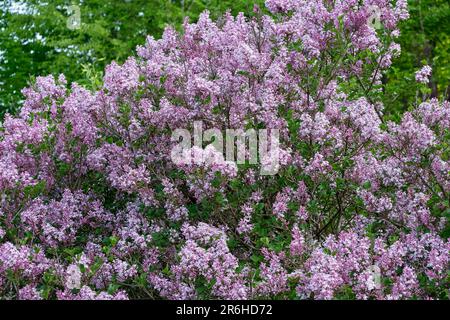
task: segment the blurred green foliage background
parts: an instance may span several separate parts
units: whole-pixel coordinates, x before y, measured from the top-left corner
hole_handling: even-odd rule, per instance
[[[113,60],[123,62],[129,55],[133,54],[136,46],[144,43],[146,35],[160,36],[167,24],[179,29],[186,15],[193,22],[203,10],[209,10],[212,16],[217,18],[229,9],[234,14],[241,12],[251,14],[255,4],[264,7],[264,0],[71,0],[2,0],[0,8],[0,118],[7,112],[13,112],[18,109],[23,99],[21,91],[35,76],[64,73],[69,82],[75,81],[85,85],[90,85],[97,80],[101,81],[102,69]],[[392,110],[401,112],[416,102],[415,90],[410,87],[414,80],[414,72],[424,64],[428,64],[433,67],[433,78],[430,84],[430,91],[433,95],[448,98],[450,93],[450,0],[409,0],[411,19],[403,23],[401,30],[402,34],[399,40],[402,47],[402,55],[394,62],[394,66],[384,78],[386,94],[386,106]],[[68,24],[77,12],[69,10],[72,5],[78,6],[80,10],[81,25],[77,28],[69,28]]]

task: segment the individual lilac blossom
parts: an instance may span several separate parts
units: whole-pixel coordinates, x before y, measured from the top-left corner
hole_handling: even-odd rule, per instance
[[[196,295],[195,290],[192,285],[184,283],[180,281],[174,280],[169,280],[161,276],[151,273],[148,278],[149,283],[158,291],[161,296],[173,300],[184,300],[195,299]]]
[[[419,70],[415,73],[415,78],[417,82],[425,84],[428,84],[430,80],[431,72],[432,74],[432,69],[430,66],[426,65]]]
[[[343,285],[344,281],[339,273],[339,263],[333,256],[325,254],[322,250],[318,250],[313,252],[311,256],[306,263],[306,270],[307,274],[300,276],[301,281],[297,287],[297,294],[301,297],[306,298],[313,295],[315,299],[332,299],[336,291]]]
[[[394,284],[392,290],[392,294],[388,295],[388,299],[392,299],[409,298],[413,297],[417,291],[419,286],[417,277],[414,271],[410,267],[406,266],[403,270],[402,273]]]
[[[120,282],[124,282],[128,280],[128,279],[132,279],[137,273],[137,269],[135,265],[129,265],[129,263],[125,261],[119,260],[118,259],[114,261],[113,266],[114,271],[116,274],[117,280]]]
[[[106,69],[104,80],[105,84],[105,88],[110,91],[115,91],[123,93],[128,92],[132,90],[137,88],[139,79],[139,70],[135,58],[129,58],[121,67],[115,62],[111,63]]]
[[[230,253],[226,243],[226,235],[220,230],[201,222],[198,226],[183,225],[183,234],[187,240],[180,252],[180,261],[178,265],[172,266],[171,270],[176,277],[171,281],[176,281],[176,287],[186,287],[186,284],[180,283],[177,279],[184,278],[191,281],[200,276],[204,277],[209,281],[215,279],[215,283],[213,286],[213,295],[226,299],[244,299],[247,295],[247,289],[241,276],[236,271],[238,266],[237,259]],[[159,283],[161,278],[157,275],[152,275],[150,281]]]
[[[106,292],[100,292],[98,293],[86,286],[83,286],[77,294],[72,293],[67,291],[58,291],[57,296],[58,300],[128,300],[128,297],[125,292],[121,291],[114,294],[110,294]]]

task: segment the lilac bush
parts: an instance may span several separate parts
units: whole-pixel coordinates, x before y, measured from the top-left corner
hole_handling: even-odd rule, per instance
[[[105,71],[104,84],[98,91],[90,91],[74,83],[69,88],[64,77],[38,77],[32,86],[23,90],[26,99],[18,116],[6,115],[0,133],[0,297],[7,299],[130,299],[134,298],[201,299],[448,299],[450,184],[450,103],[426,98],[397,119],[389,115],[389,106],[380,103],[383,92],[382,75],[401,50],[394,40],[399,36],[398,24],[409,17],[405,0],[313,0],[266,0],[267,14],[257,7],[252,17],[226,15],[215,23],[205,11],[195,25],[186,21],[181,34],[168,27],[159,41],[151,37],[122,66],[113,62]],[[276,175],[260,175],[261,164],[237,164],[222,160],[212,164],[202,161],[204,155],[216,152],[206,145],[193,148],[195,163],[187,164],[172,162],[171,151],[176,143],[170,136],[178,128],[193,129],[194,121],[202,121],[205,127],[220,129],[278,129],[283,160]],[[415,77],[425,84],[432,71],[424,68]],[[373,7],[379,8],[379,28],[373,24]]]

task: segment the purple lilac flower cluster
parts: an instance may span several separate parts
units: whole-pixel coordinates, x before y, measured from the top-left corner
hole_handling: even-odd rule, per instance
[[[397,23],[409,17],[405,0],[344,0],[338,1],[266,0],[269,15],[256,8],[252,17],[226,15],[215,23],[205,11],[196,23],[185,22],[182,34],[168,27],[159,41],[149,36],[145,45],[137,48],[138,56],[129,58],[123,65],[113,63],[105,69],[104,86],[94,93],[74,83],[69,88],[64,77],[38,77],[32,86],[23,90],[26,99],[18,116],[7,115],[0,128],[0,298],[17,299],[127,299],[131,298],[218,299],[282,298],[323,299],[345,298],[372,299],[448,299],[449,248],[447,219],[450,208],[450,151],[449,147],[450,103],[431,99],[405,113],[399,121],[388,121],[380,97],[381,77],[399,51]],[[260,175],[260,164],[234,164],[207,146],[189,149],[195,161],[187,164],[173,162],[170,157],[174,144],[170,134],[177,128],[192,129],[194,121],[202,121],[211,128],[228,129],[266,128],[279,130],[283,158],[277,175]],[[380,8],[381,29],[375,29],[370,23],[373,6]],[[432,70],[423,69],[416,76],[423,83]],[[206,163],[202,157],[212,155],[221,161]]]

